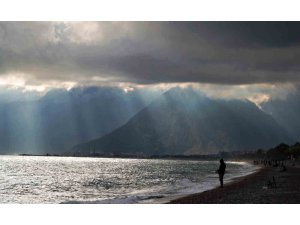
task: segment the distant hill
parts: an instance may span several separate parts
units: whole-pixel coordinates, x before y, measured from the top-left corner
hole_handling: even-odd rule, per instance
[[[272,116],[284,129],[288,131],[289,135],[295,139],[296,140],[300,140],[300,121],[299,117],[300,113],[300,92],[299,90],[294,93],[289,94],[285,99],[271,99],[270,101],[262,103],[261,106],[264,111]]]
[[[124,124],[134,115],[150,103],[151,100],[160,94],[160,92],[135,90],[127,93],[123,90],[118,88],[102,87],[91,87],[87,88],[75,88],[68,91],[61,89],[52,90],[38,100],[7,103],[0,103],[0,154],[25,153],[39,154],[50,153],[63,153],[76,144],[96,138],[110,132]]]
[[[234,100],[221,100],[211,99],[200,93],[189,88],[187,89],[173,88],[158,98],[128,121],[125,125],[98,139],[75,146],[71,151],[88,153],[92,149],[100,153],[111,153],[157,154],[200,154],[215,153],[221,151],[252,150],[259,148],[268,148],[275,145],[280,142],[290,143],[294,141],[287,133],[284,128],[277,123],[272,117],[261,110],[254,104],[248,101]]]

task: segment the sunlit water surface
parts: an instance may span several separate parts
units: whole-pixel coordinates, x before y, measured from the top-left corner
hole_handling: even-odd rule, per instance
[[[198,192],[213,188],[218,185],[218,178],[215,172],[219,165],[218,161],[174,160],[138,159],[94,158],[56,157],[14,156],[0,156],[0,203],[116,203],[134,203],[158,199],[169,196],[174,196]],[[225,176],[225,183],[233,178],[245,175],[255,171],[256,167],[247,163],[227,162],[227,172]]]

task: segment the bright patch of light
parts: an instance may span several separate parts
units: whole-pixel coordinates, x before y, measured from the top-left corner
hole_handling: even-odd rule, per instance
[[[21,90],[25,92],[30,91],[41,92],[45,92],[51,89],[56,88],[63,88],[67,90],[69,90],[77,85],[77,84],[78,83],[69,81],[70,82],[64,82],[57,80],[44,82],[40,81],[30,82],[30,75],[26,74],[18,73],[12,73],[14,74],[10,74],[0,75],[0,87],[4,87],[10,89],[17,89]]]
[[[14,87],[18,88],[16,87],[23,87],[25,84],[25,79],[20,75],[3,75],[5,76],[0,76],[0,86],[5,86]]]
[[[248,100],[254,103],[255,104],[261,109],[261,108],[260,104],[264,102],[266,102],[270,99],[270,95],[264,94],[256,94],[256,95],[249,97],[248,96]]]
[[[24,86],[24,90],[22,91],[31,91],[42,92],[46,91],[46,87],[42,85],[35,85],[37,86],[31,85],[26,85],[28,86]]]
[[[134,91],[134,88],[132,87],[126,87],[124,88],[123,89],[125,93],[126,93]]]
[[[98,32],[100,31],[100,28],[97,22],[87,22],[89,23],[83,22],[67,22],[66,24],[68,27],[70,34],[70,41],[74,42],[75,43],[89,43],[97,41],[102,39],[102,32]]]
[[[209,97],[213,98],[230,99],[247,99],[258,105],[264,102],[269,100],[270,98],[275,99],[285,99],[288,94],[293,92],[296,90],[293,84],[285,83],[287,84],[260,84],[238,85],[227,85],[205,84],[199,84],[195,83],[190,85],[196,90],[198,90],[204,93]]]
[[[77,44],[82,44],[86,45],[95,44],[99,44],[103,42],[111,40],[111,38],[115,37],[121,38],[121,36],[127,34],[130,30],[130,26],[125,22],[116,22],[118,21],[110,22],[91,22],[68,21],[63,22],[51,22],[52,25],[47,34],[44,38],[50,41],[55,43],[62,42],[71,42]]]

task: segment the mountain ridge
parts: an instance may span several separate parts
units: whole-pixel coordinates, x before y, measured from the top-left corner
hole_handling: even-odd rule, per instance
[[[134,116],[124,125],[108,134],[98,139],[75,146],[72,151],[79,151],[88,152],[92,145],[94,150],[100,152],[147,154],[206,154],[227,150],[231,151],[240,150],[250,150],[262,147],[271,147],[280,140],[289,143],[293,141],[287,134],[281,126],[269,115],[260,110],[255,104],[246,100],[229,100],[211,99],[204,95],[190,88],[184,89],[175,88],[168,91],[160,96]]]
[[[5,103],[0,105],[0,153],[4,154],[27,153],[37,154],[52,153],[62,154],[76,144],[101,136],[110,132],[125,123],[135,114],[149,103],[160,92],[150,92],[144,93],[137,90],[127,93],[123,90],[119,88],[101,87],[91,87],[87,88],[74,88],[68,91],[60,89],[52,90],[38,100],[22,102]]]

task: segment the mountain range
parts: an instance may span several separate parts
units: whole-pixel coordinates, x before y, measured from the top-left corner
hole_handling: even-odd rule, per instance
[[[92,150],[98,153],[131,154],[143,154],[147,155],[158,154],[184,154],[188,155],[201,154],[210,154],[220,152],[218,151],[254,150],[258,148],[269,148],[281,142],[290,143],[295,142],[295,137],[287,130],[288,126],[284,126],[284,122],[278,123],[271,115],[257,107],[255,104],[247,100],[225,100],[209,98],[203,94],[190,88],[183,89],[179,88],[173,88],[157,98],[130,119],[127,123],[108,134],[88,142],[77,145],[72,148],[72,152],[88,153]],[[267,104],[263,107],[267,110]]]
[[[201,154],[211,154],[223,151],[243,151],[255,150],[259,148],[269,148],[282,142],[290,144],[300,140],[300,123],[297,117],[300,113],[299,92],[290,94],[284,99],[271,99],[258,107],[253,103],[247,100],[230,100],[211,98],[197,90],[190,88],[173,88],[165,92],[151,89],[126,89],[110,87],[78,87],[68,91],[63,89],[54,89],[42,97],[34,96],[26,101],[0,101],[0,154],[6,154],[27,153],[36,154],[52,153],[57,154],[69,154],[78,153],[89,154],[93,152],[102,153],[156,155],[171,154],[184,154],[188,155]]]
[[[160,91],[146,90],[141,91],[137,90],[127,92],[120,88],[106,87],[90,87],[86,88],[74,88],[68,91],[63,89],[55,89],[50,91],[45,95],[38,99],[28,101],[0,102],[0,154],[7,154],[26,153],[37,154],[54,153],[61,154],[67,152],[72,146],[104,135],[114,130],[124,124],[134,115],[142,109],[161,93]]]

